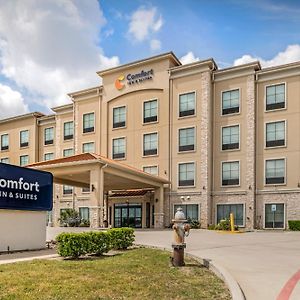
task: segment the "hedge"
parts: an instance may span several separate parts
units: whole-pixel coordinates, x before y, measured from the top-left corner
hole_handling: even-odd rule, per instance
[[[107,231],[76,233],[62,233],[58,235],[56,239],[58,244],[57,251],[60,256],[66,257],[77,258],[82,255],[89,254],[101,255],[107,252],[112,249],[126,249],[133,245],[134,239],[134,230],[131,228],[118,228],[114,229],[111,229]]]
[[[300,231],[300,220],[289,220],[288,222],[289,228],[291,231]]]

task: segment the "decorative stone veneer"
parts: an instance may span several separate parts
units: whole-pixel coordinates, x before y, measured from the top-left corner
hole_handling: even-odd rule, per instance
[[[300,220],[300,205],[299,207],[300,199],[300,192],[282,192],[278,191],[275,193],[270,193],[258,194],[256,197],[256,205],[257,209],[256,220],[258,228],[263,229],[264,227],[264,218],[265,204],[271,204],[282,203],[286,206],[284,207],[285,213],[285,229],[289,228],[288,227],[288,220]]]

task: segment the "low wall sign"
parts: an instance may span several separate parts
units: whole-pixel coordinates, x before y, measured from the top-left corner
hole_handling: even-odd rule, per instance
[[[47,172],[0,163],[0,209],[21,210],[44,211],[48,211],[52,210],[53,192],[53,177],[51,173]]]

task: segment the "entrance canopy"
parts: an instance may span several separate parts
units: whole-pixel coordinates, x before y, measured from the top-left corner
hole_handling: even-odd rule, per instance
[[[40,162],[29,165],[27,167],[41,170],[51,172],[53,176],[54,183],[79,187],[86,187],[91,189],[90,193],[91,201],[95,210],[93,227],[97,227],[102,226],[103,222],[103,200],[104,191],[119,190],[146,189],[153,188],[155,193],[155,197],[158,203],[156,226],[161,228],[163,221],[163,214],[164,196],[163,189],[165,184],[170,182],[163,178],[146,173],[136,168],[130,166],[93,153],[86,153],[78,155]]]

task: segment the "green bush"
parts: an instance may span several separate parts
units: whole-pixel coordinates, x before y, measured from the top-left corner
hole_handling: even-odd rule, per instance
[[[108,231],[109,235],[110,235],[111,245],[113,249],[126,249],[131,246],[132,246],[135,239],[134,232],[135,231],[131,228],[113,228]]]
[[[66,227],[78,227],[80,223],[80,221],[79,212],[73,209],[68,208],[61,212],[61,214],[59,219],[60,223],[61,226]]]
[[[216,230],[216,225],[212,224],[208,226],[208,230]]]
[[[300,231],[300,220],[289,220],[288,222],[289,228],[291,231]]]
[[[111,248],[111,239],[110,235],[106,232],[100,232],[92,232],[88,233],[89,235],[89,247],[88,252],[91,253],[98,255],[102,255],[103,253],[107,253]]]
[[[57,249],[57,251],[60,256],[67,257],[77,258],[82,255],[88,253],[89,246],[90,242],[89,235],[86,233],[62,233],[58,235],[56,239],[58,244]]]
[[[199,221],[195,219],[192,219],[188,218],[188,220],[187,220],[191,227],[191,229],[199,229],[201,226]]]

